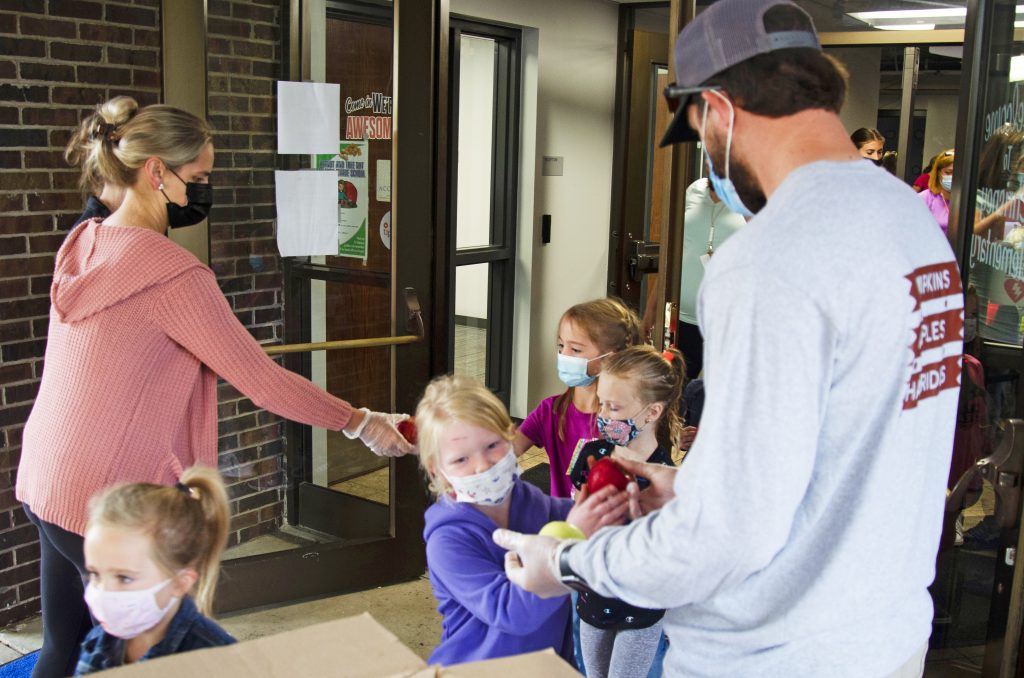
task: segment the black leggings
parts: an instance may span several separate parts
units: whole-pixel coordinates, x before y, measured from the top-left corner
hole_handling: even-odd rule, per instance
[[[38,528],[40,544],[40,576],[43,631],[43,646],[32,674],[33,678],[62,678],[73,675],[77,662],[81,642],[93,625],[84,597],[83,579],[86,575],[83,548],[83,537],[42,520],[31,511],[27,505],[23,505],[29,519]]]

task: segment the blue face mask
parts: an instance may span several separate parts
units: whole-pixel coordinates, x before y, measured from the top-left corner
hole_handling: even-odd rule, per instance
[[[952,185],[952,175],[944,175],[940,177],[940,183],[943,189],[947,191],[951,191]]]
[[[734,119],[734,111],[731,103],[724,96],[713,90],[708,90],[713,94],[722,98],[729,106],[730,113],[729,128],[726,144],[725,174],[724,178],[718,176],[714,168],[706,142],[702,142],[709,169],[709,178],[713,189],[726,208],[742,216],[749,218],[755,215],[745,206],[729,176],[729,167]],[[705,135],[708,107],[705,101],[702,120],[701,139],[706,139]]]
[[[608,355],[607,353],[589,360],[583,357],[567,356],[559,352],[557,355],[557,366],[559,377],[569,388],[590,386],[596,379],[596,375],[592,376],[587,373],[588,365],[590,361],[599,359]]]

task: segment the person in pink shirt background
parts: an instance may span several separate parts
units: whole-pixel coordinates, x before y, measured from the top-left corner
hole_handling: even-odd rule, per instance
[[[954,150],[947,150],[937,156],[932,165],[927,189],[921,191],[919,195],[928,207],[943,233],[947,233],[949,218],[949,205],[954,167]]]
[[[214,199],[210,181],[214,160],[212,133],[206,122],[184,111],[160,104],[141,108],[129,97],[118,97],[99,106],[81,126],[83,187],[95,182],[125,188],[123,203],[108,217],[86,220],[70,231],[55,260],[44,375],[24,432],[15,493],[40,533],[40,573],[44,642],[33,676],[69,676],[74,670],[79,643],[92,624],[83,597],[83,539],[90,496],[119,482],[145,482],[174,485],[185,468],[197,464],[217,468],[217,376],[224,378],[257,405],[286,418],[358,436],[376,454],[399,455],[413,451],[394,426],[406,416],[359,410],[271,360],[233,313],[211,269],[166,237],[168,228],[195,224],[205,219]]]

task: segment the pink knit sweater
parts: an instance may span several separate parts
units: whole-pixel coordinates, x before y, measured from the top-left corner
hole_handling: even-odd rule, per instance
[[[105,226],[94,220],[82,223],[70,233],[57,255],[44,373],[37,398],[25,428],[15,494],[42,519],[78,534],[85,532],[87,502],[95,492],[114,483],[140,481],[172,484],[191,463],[217,467],[217,407],[216,378],[218,374],[261,407],[298,422],[338,430],[350,419],[351,406],[272,361],[238,320],[218,287],[213,272],[185,250],[152,229]]]

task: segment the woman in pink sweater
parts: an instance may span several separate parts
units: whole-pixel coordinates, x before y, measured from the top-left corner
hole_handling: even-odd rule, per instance
[[[102,105],[83,124],[87,160],[83,166],[106,184],[126,187],[123,204],[107,218],[84,221],[71,231],[56,257],[44,376],[24,433],[16,493],[40,534],[44,644],[34,676],[65,676],[73,673],[80,639],[92,624],[82,597],[81,577],[85,575],[82,550],[87,501],[96,492],[120,481],[174,484],[184,469],[197,463],[217,468],[217,376],[223,377],[258,406],[298,422],[343,431],[362,440],[377,454],[400,455],[412,450],[393,425],[403,417],[356,409],[271,360],[238,320],[220,290],[212,270],[166,237],[167,228],[199,223],[211,207],[214,151],[209,125],[184,111],[159,105],[139,109],[133,98],[119,97]]]

